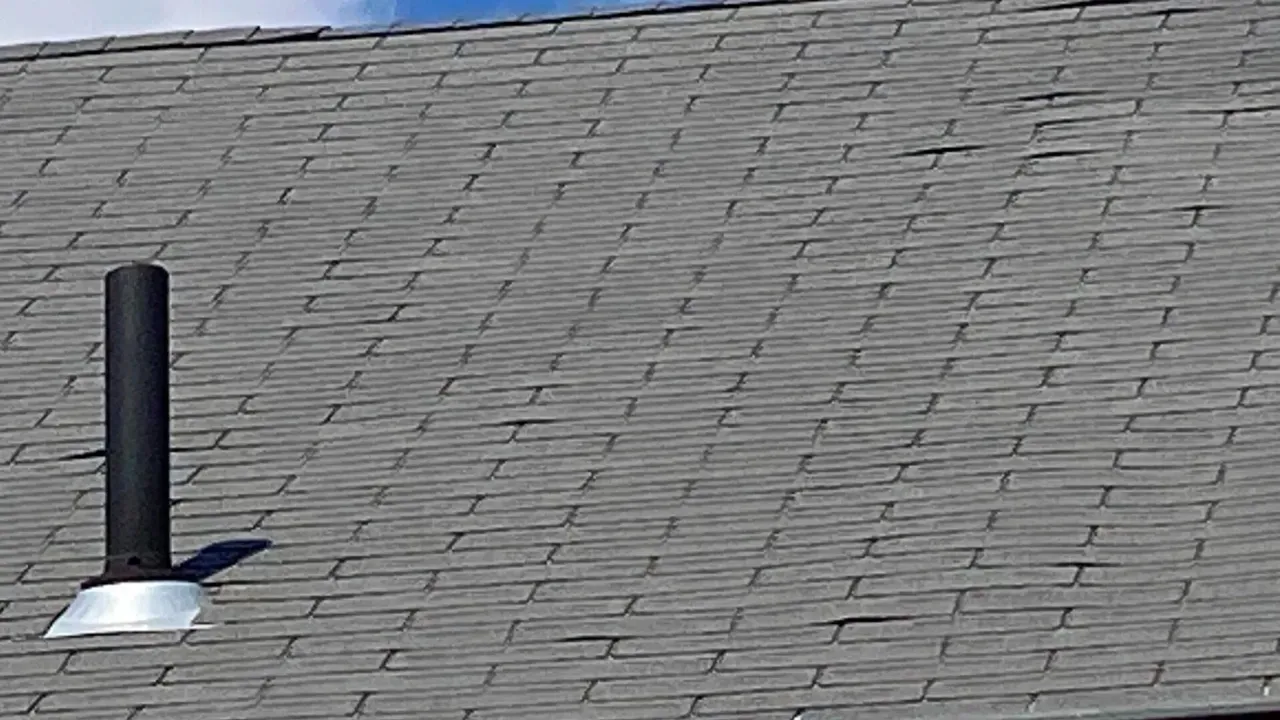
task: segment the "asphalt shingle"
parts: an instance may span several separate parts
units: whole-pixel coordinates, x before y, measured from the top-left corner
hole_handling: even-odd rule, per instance
[[[1111,3],[799,1],[699,6],[452,28],[229,30],[0,48],[0,496],[0,715],[88,718],[743,718],[1025,718],[1265,703],[1277,672],[1272,467],[1277,276],[1271,243],[1278,10],[1246,0]],[[216,627],[179,636],[36,640],[101,557],[103,496],[97,459],[72,459],[102,444],[101,275],[115,263],[156,259],[173,272],[174,533],[179,556],[232,536],[268,537],[274,547],[211,579]]]

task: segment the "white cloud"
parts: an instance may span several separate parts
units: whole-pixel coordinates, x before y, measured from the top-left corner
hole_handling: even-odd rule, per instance
[[[0,0],[0,45],[39,41],[62,40],[189,29],[209,29],[244,26],[282,27],[314,25],[345,26],[388,21],[393,0]]]

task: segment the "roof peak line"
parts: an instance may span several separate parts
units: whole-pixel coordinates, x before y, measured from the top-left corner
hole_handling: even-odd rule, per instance
[[[792,5],[826,1],[822,0],[659,0],[653,3],[636,3],[613,7],[594,6],[584,11],[541,14],[525,14],[515,17],[473,21],[456,21],[448,23],[414,23],[394,22],[387,24],[342,27],[310,26],[272,28],[250,26],[203,30],[185,30],[81,39],[37,42],[0,46],[0,62],[9,62],[115,53],[203,47],[251,45],[346,39],[398,35],[413,35],[540,25],[558,26],[566,23],[604,19],[703,12],[718,9],[737,9],[744,6]]]

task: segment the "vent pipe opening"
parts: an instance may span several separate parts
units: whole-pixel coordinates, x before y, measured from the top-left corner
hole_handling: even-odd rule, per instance
[[[105,396],[106,458],[105,559],[102,575],[86,580],[72,604],[53,622],[45,638],[90,634],[191,629],[204,597],[202,587],[173,571],[170,526],[169,300],[169,275],[161,266],[135,264],[110,270],[105,279]]]
[[[160,266],[139,264],[110,270],[105,279],[105,424],[106,440],[105,561],[103,574],[85,582],[86,587],[132,580],[172,578],[170,527],[169,303],[169,274]]]

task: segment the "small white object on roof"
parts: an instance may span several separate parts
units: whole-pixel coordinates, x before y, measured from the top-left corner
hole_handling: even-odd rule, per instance
[[[198,583],[174,580],[128,581],[92,587],[79,592],[73,601],[54,621],[43,637],[47,639],[102,634],[197,630],[208,625],[195,625],[205,599],[205,591]]]

